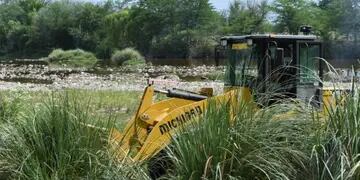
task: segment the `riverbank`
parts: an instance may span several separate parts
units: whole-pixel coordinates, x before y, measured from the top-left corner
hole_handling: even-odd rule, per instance
[[[215,92],[221,92],[223,88],[222,82],[224,71],[224,67],[207,66],[187,67],[163,66],[128,66],[116,68],[102,68],[88,69],[60,67],[54,67],[47,65],[39,65],[25,64],[21,65],[15,64],[0,64],[0,90],[21,90],[36,91],[70,89],[99,90],[132,91],[142,91],[147,84],[149,80],[154,83],[155,87],[160,89],[173,88],[180,88],[193,91],[197,91],[202,87],[211,87],[215,89]]]

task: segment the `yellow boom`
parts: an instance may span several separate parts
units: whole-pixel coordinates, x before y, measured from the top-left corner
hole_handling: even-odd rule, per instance
[[[155,91],[152,85],[149,85],[145,90],[139,107],[136,114],[127,125],[122,133],[115,129],[112,130],[110,137],[110,141],[119,159],[127,158],[137,162],[138,161],[142,161],[156,154],[170,143],[172,134],[173,136],[177,131],[198,120],[198,117],[204,113],[210,99],[219,102],[229,102],[234,103],[239,98],[248,101],[251,99],[250,88],[241,88],[237,90],[232,90],[221,95],[200,100],[188,100],[191,98],[171,98],[157,103],[153,103],[153,98]]]

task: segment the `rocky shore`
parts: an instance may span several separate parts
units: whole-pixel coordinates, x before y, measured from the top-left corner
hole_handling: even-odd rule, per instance
[[[59,90],[68,88],[73,89],[104,90],[127,91],[142,91],[147,84],[149,79],[158,89],[179,88],[194,91],[198,90],[202,87],[211,87],[215,89],[215,92],[221,92],[223,88],[222,79],[221,75],[224,73],[224,67],[207,66],[187,67],[161,66],[131,66],[116,68],[108,68],[78,69],[63,67],[52,67],[47,65],[35,64],[27,64],[23,65],[11,64],[0,64],[0,90],[10,90],[19,89],[33,91]]]

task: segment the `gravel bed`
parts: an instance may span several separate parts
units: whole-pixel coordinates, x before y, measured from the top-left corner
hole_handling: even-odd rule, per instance
[[[223,84],[222,79],[218,80],[211,80],[207,77],[212,74],[224,74],[225,67],[206,66],[186,67],[162,66],[128,66],[117,68],[97,68],[89,70],[87,69],[77,69],[62,67],[53,67],[46,65],[36,64],[38,65],[28,64],[21,65],[15,64],[0,64],[0,90],[14,90],[37,91],[46,91],[68,89],[103,90],[126,91],[143,91],[147,85],[149,80],[158,89],[166,89],[175,88],[193,91],[198,91],[203,87],[212,87],[217,95],[223,91]],[[324,87],[330,88],[335,86],[344,89],[351,89],[351,83],[335,83],[325,82]]]
[[[142,91],[147,85],[149,80],[154,84],[155,88],[161,89],[176,88],[193,91],[197,91],[202,87],[210,87],[214,88],[216,93],[222,92],[223,86],[221,81],[206,80],[206,78],[200,81],[193,81],[191,82],[182,80],[180,77],[204,77],[212,73],[222,73],[225,69],[222,67],[214,67],[202,66],[189,68],[189,67],[155,66],[125,67],[113,69],[113,68],[89,70],[83,69],[73,69],[61,67],[50,67],[46,65],[24,65],[0,64],[0,90],[20,90],[35,91],[58,90],[70,88],[71,89],[102,90],[127,91]]]

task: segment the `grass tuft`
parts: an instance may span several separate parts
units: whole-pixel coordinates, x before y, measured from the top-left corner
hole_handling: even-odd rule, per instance
[[[94,66],[97,62],[98,61],[95,55],[89,52],[80,49],[70,50],[65,51],[61,49],[55,49],[49,54],[48,59],[52,64],[59,65],[64,65],[74,67],[85,67],[90,68]]]
[[[15,122],[5,124],[0,127],[0,177],[10,179],[116,179],[142,179],[147,178],[146,173],[139,167],[134,167],[120,163],[108,152],[107,139],[110,129],[113,125],[113,121],[110,116],[109,119],[97,119],[92,116],[87,106],[81,103],[77,103],[78,99],[66,95],[54,95],[46,102],[41,104],[37,107],[25,114]],[[92,128],[86,125],[91,124],[101,128]]]
[[[125,49],[118,51],[120,50],[115,51],[112,56],[111,58],[112,62],[116,65],[132,65],[145,64],[145,60],[143,56],[136,50],[132,48],[125,48]]]

